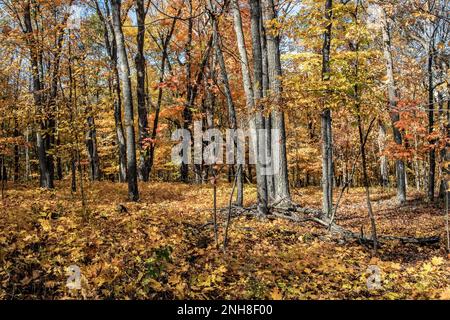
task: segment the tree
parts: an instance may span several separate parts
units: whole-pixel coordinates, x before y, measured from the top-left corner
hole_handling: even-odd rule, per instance
[[[236,111],[233,99],[229,81],[228,75],[221,45],[221,38],[218,28],[219,30],[215,9],[209,0],[209,6],[211,10],[211,20],[213,31],[213,43],[215,52],[220,69],[221,79],[224,89],[224,93],[226,97],[227,104],[228,110],[228,118],[230,129],[235,130],[238,128],[237,121]],[[236,204],[239,206],[243,206],[243,193],[244,189],[243,180],[243,165],[238,163],[235,167],[237,193]],[[237,147],[236,139],[234,141],[234,146]]]
[[[321,114],[322,124],[322,187],[323,191],[322,210],[329,216],[331,216],[333,208],[333,167],[332,144],[332,124],[331,111],[329,108],[325,108]],[[322,51],[322,79],[324,82],[328,82],[331,76],[330,57],[331,46],[332,18],[332,8],[333,4],[332,0],[325,0],[325,15],[326,26],[323,38],[324,39]]]
[[[144,0],[136,0],[136,17],[138,29],[136,38],[137,48],[137,53],[135,58],[136,74],[136,80],[137,84],[136,88],[137,96],[137,104],[139,123],[139,140],[138,138],[140,152],[139,175],[143,181],[148,181],[150,172],[149,151],[145,144],[145,140],[148,139],[149,134],[148,129],[148,115],[146,101],[145,79],[146,75],[146,63],[144,54],[145,34],[145,23],[147,11]]]
[[[31,1],[26,1],[24,5],[23,18],[24,24],[23,31],[26,35],[26,41],[30,51],[31,70],[32,78],[32,86],[34,101],[37,110],[42,114],[44,113],[41,77],[42,79],[41,71],[42,69],[39,62],[41,54],[39,44],[33,31],[33,27],[31,15]],[[40,122],[40,127],[36,132],[36,140],[39,158],[40,174],[40,186],[43,188],[54,188],[53,175],[53,158],[49,153],[49,149],[51,146],[51,138],[48,131],[52,129],[49,127],[50,123],[42,116],[43,119]]]
[[[121,12],[121,0],[111,0],[112,19],[114,32],[116,36],[115,40],[117,48],[117,52],[119,76],[121,83],[121,87],[123,96],[124,110],[124,124],[126,135],[127,165],[128,191],[129,199],[136,202],[139,198],[137,180],[136,151],[135,140],[133,106],[132,89],[131,85],[130,72],[122,27]]]
[[[383,38],[383,49],[386,66],[387,82],[388,96],[390,112],[390,116],[393,130],[393,134],[395,143],[400,146],[402,145],[402,136],[400,130],[396,125],[400,118],[399,112],[397,108],[399,98],[394,75],[394,64],[392,55],[391,32],[392,27],[388,20],[385,9],[381,7],[380,12],[381,26]],[[406,200],[406,180],[405,165],[402,159],[396,159],[396,174],[397,194],[397,198],[400,203],[404,203]]]
[[[122,106],[121,89],[119,73],[117,62],[117,54],[116,35],[114,30],[108,1],[105,2],[106,17],[102,11],[99,2],[95,0],[96,10],[97,14],[103,26],[103,38],[109,60],[109,65],[112,71],[111,80],[113,86],[109,86],[110,92],[110,96],[112,96],[113,104],[115,127],[116,139],[118,148],[119,172],[119,181],[124,183],[127,179],[127,161],[125,136],[122,121]]]
[[[233,17],[233,21],[239,55],[240,59],[242,79],[246,100],[248,115],[255,114],[255,116],[250,116],[250,129],[252,132],[251,139],[254,157],[256,164],[257,192],[258,196],[258,213],[265,216],[268,212],[268,199],[266,179],[262,172],[260,153],[260,136],[257,132],[257,129],[262,129],[262,116],[260,111],[253,112],[256,107],[255,100],[255,96],[252,81],[250,74],[248,56],[245,42],[241,15],[238,0],[232,0],[231,5],[231,10]],[[262,148],[264,151],[264,146]]]
[[[282,87],[282,73],[280,53],[280,39],[278,31],[273,29],[266,29],[267,53],[267,70],[269,82],[269,88],[275,105],[271,115],[271,121],[272,129],[278,130],[279,135],[276,142],[272,139],[273,144],[278,145],[272,152],[272,158],[279,162],[273,165],[278,166],[279,172],[274,176],[275,184],[275,202],[281,205],[285,205],[289,206],[291,203],[291,198],[289,189],[288,168],[287,162],[286,141],[285,116],[281,108],[283,106]],[[265,25],[269,25],[277,20],[277,12],[273,0],[262,0],[263,21]]]

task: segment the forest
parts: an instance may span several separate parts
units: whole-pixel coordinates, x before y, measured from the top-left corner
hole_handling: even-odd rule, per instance
[[[112,300],[237,300],[450,299],[450,237],[449,233],[450,127],[450,0],[0,0],[0,300]]]

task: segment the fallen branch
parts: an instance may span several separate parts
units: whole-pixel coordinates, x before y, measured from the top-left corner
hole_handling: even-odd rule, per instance
[[[373,239],[371,238],[365,237],[363,233],[354,232],[336,224],[326,217],[321,210],[310,208],[303,208],[298,205],[295,205],[288,210],[279,208],[270,207],[270,214],[266,217],[270,219],[277,218],[288,220],[296,223],[313,222],[322,226],[330,232],[339,234],[346,240],[354,240],[366,246],[373,246]],[[398,241],[403,244],[431,245],[440,242],[440,236],[422,237],[405,237],[384,235],[380,235],[378,238],[378,243],[385,243],[391,241]],[[260,217],[255,206],[248,208],[242,208],[234,207],[232,208],[235,212],[234,216],[248,215]],[[231,209],[229,208],[219,210],[222,211],[228,211]]]

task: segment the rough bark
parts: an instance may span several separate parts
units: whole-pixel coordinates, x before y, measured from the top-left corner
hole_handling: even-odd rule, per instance
[[[281,108],[283,104],[282,93],[282,84],[281,80],[282,74],[280,54],[280,40],[276,30],[266,30],[267,52],[267,65],[270,94],[273,95],[274,111],[272,111],[272,129],[278,130],[279,134],[276,142],[272,137],[272,143],[278,147],[272,149],[272,158],[279,163],[273,164],[278,167],[278,172],[274,175],[275,187],[275,201],[281,205],[289,205],[291,202],[288,177],[288,170],[286,148],[286,138],[284,113]],[[277,18],[276,9],[273,0],[262,0],[263,23],[265,25]]]
[[[269,205],[270,204],[268,196],[267,183],[267,178],[272,176],[270,175],[262,174],[263,167],[269,164],[271,160],[268,156],[267,151],[267,137],[269,133],[265,125],[266,122],[262,112],[264,108],[262,104],[263,92],[263,59],[261,41],[261,13],[260,0],[250,0],[251,26],[252,53],[253,67],[253,91],[255,107],[255,125],[257,136],[257,152],[255,155],[257,174],[259,173],[258,187],[261,196],[260,200]]]

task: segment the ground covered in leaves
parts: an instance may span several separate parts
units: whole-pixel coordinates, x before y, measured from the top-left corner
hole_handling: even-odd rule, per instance
[[[103,182],[87,185],[89,221],[82,220],[83,212],[79,195],[71,193],[68,185],[61,181],[55,191],[46,191],[30,185],[10,186],[0,206],[0,299],[60,299],[73,298],[96,299],[343,299],[450,299],[450,265],[445,247],[445,218],[443,209],[425,204],[415,194],[405,206],[400,207],[395,203],[394,192],[387,190],[374,190],[372,199],[380,235],[421,236],[441,235],[441,243],[431,246],[404,245],[396,242],[383,245],[377,257],[371,257],[370,250],[357,243],[348,243],[312,222],[300,224],[279,219],[259,219],[248,216],[234,217],[231,222],[227,252],[216,248],[212,224],[212,187],[162,183],[140,184],[141,200],[137,203],[126,203],[126,185]],[[362,189],[352,189],[343,199],[336,222],[350,230],[370,232]],[[321,201],[320,189],[309,188],[293,190],[295,202],[307,207],[319,208]],[[81,269],[82,290],[70,290],[66,287],[67,267],[77,265]],[[369,266],[376,266],[380,271],[381,288],[369,291],[367,283]],[[218,187],[218,208],[227,207],[230,185],[224,184]],[[256,196],[254,188],[246,187],[246,203],[251,204]],[[223,238],[224,214],[219,214],[219,243]],[[120,203],[128,210],[121,210]]]

